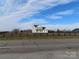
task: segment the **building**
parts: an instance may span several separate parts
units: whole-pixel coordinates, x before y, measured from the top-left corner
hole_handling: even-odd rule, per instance
[[[48,33],[48,30],[46,29],[47,28],[39,25],[33,25],[32,33]]]

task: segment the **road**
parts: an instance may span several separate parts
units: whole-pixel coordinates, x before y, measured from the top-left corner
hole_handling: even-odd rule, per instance
[[[18,40],[20,41],[16,40],[12,40],[14,41],[0,41],[0,58],[3,59],[79,59],[79,41],[77,40]]]

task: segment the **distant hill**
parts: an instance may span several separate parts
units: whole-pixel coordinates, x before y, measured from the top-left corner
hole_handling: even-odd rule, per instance
[[[79,28],[75,28],[77,29],[72,30],[72,32],[79,32]]]

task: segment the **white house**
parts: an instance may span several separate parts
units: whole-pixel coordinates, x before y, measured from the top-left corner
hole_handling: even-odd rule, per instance
[[[32,33],[48,33],[48,30],[46,29],[47,28],[39,25],[33,25]]]

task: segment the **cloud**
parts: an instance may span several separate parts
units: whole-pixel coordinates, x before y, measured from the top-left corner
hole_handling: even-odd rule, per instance
[[[47,17],[50,19],[57,20],[58,19],[62,19],[64,17],[56,15],[52,15]]]
[[[72,30],[76,28],[79,28],[79,23],[76,23],[72,24],[63,24],[65,25],[61,24],[57,24],[53,25],[49,24],[45,25],[49,30],[58,30],[56,29],[65,30]]]
[[[59,4],[65,4],[76,1],[78,0],[59,0]]]
[[[57,15],[66,16],[67,15],[71,15],[75,13],[75,10],[64,10],[66,11],[62,11],[58,13],[57,14]]]
[[[21,28],[22,30],[25,29],[32,29],[33,25],[36,24],[42,25],[47,24],[49,23],[44,19],[32,19],[32,20],[28,22],[22,23],[18,26],[20,30]],[[26,26],[27,26],[27,27],[26,28]]]
[[[66,11],[62,11],[55,13],[57,14],[51,15],[49,15],[48,18],[51,19],[55,19],[53,20],[57,19],[61,19],[65,16],[69,16],[70,15],[75,14],[75,10],[64,10]]]
[[[75,1],[73,0],[27,0],[27,2],[18,4],[19,2],[19,0],[16,2],[16,0],[0,0],[1,1],[5,1],[5,3],[0,6],[0,31],[11,30],[15,28],[18,28],[20,24],[23,24],[18,22],[21,21],[18,19],[21,19],[25,17],[28,18],[34,15],[35,14],[40,12],[40,10],[44,10],[49,8],[52,7],[62,4],[64,4],[69,3]],[[41,20],[40,22],[42,22]]]
[[[17,0],[6,0],[5,4],[3,5],[1,9],[3,10],[3,14],[9,14],[16,13],[16,12],[21,14],[25,12],[26,13],[28,13],[26,14],[31,13],[32,16],[34,13],[35,11],[35,13],[40,11],[41,10],[48,9],[46,8],[57,6],[57,5],[66,3],[66,1],[68,2],[67,3],[73,2],[74,0],[27,0],[27,2],[26,3],[22,3],[17,6],[17,5],[19,2],[19,0],[15,1]],[[22,1],[23,0],[21,0],[21,1]],[[24,5],[23,6],[23,4],[24,4]],[[22,6],[21,7],[21,5],[22,5]],[[6,11],[6,12],[5,13],[5,11]],[[29,14],[29,15],[30,15],[31,14]]]

